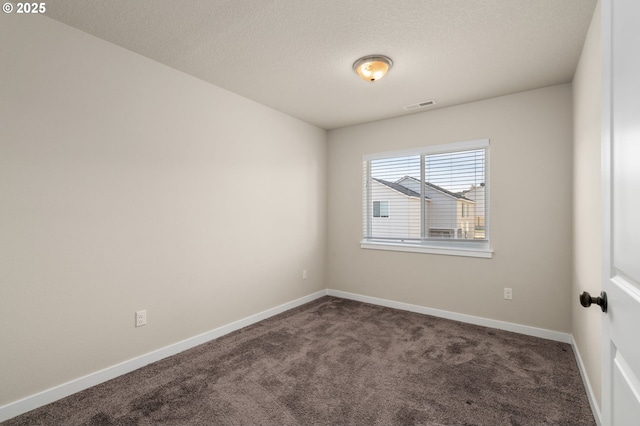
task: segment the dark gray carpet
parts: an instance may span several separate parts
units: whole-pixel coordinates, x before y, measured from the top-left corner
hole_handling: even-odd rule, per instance
[[[6,425],[132,425],[136,424],[305,425],[351,424],[364,425],[420,424],[441,425],[595,425],[570,345],[532,337],[331,297],[324,297],[313,302],[112,380],[5,422]]]

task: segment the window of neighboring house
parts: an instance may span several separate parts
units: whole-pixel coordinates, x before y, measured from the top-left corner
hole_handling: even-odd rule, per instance
[[[453,234],[453,230],[447,230],[435,229],[431,228],[433,229],[429,229],[429,237],[436,238],[452,238]]]
[[[389,201],[373,201],[373,217],[378,218],[388,218],[389,216]]]
[[[488,182],[489,140],[480,140],[425,147],[416,149],[363,156],[363,233],[362,248],[407,251],[482,257],[492,257],[489,241],[489,186]],[[395,205],[393,218],[389,217],[389,203]],[[376,218],[389,218],[383,222],[377,221]]]

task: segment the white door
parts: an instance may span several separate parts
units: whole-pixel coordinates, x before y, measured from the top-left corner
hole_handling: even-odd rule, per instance
[[[608,299],[608,311],[603,316],[603,357],[602,420],[604,425],[640,425],[640,0],[602,0],[603,106],[603,192],[604,196],[603,287]]]

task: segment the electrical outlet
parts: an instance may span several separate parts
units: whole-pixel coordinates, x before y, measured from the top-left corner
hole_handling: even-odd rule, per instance
[[[303,270],[302,273],[302,279],[305,280],[307,279],[307,270]]]
[[[135,316],[135,323],[136,327],[144,326],[147,323],[146,310],[142,310],[140,311],[136,311]]]
[[[504,299],[507,300],[512,300],[512,288],[504,288]]]

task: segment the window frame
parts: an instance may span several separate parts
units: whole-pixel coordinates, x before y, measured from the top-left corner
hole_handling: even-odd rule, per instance
[[[459,256],[486,258],[490,258],[494,255],[490,245],[490,214],[489,210],[490,190],[490,139],[478,139],[468,141],[426,146],[410,149],[368,154],[362,155],[363,175],[363,184],[362,239],[360,245],[361,249],[371,249]],[[484,226],[485,238],[481,240],[451,239],[429,239],[426,227],[421,230],[423,237],[418,241],[409,241],[398,238],[380,238],[370,237],[373,218],[373,201],[371,197],[370,161],[388,158],[420,155],[425,156],[479,149],[485,149],[484,166],[484,189],[485,193],[484,210]]]

